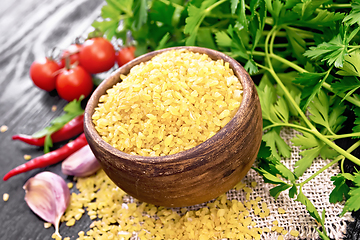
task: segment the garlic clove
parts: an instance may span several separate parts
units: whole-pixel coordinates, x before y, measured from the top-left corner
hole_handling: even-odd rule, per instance
[[[55,233],[60,237],[59,230],[59,226],[61,217],[64,213],[70,202],[70,192],[65,181],[61,177],[56,174],[51,172],[46,171],[38,174],[28,180],[23,187],[25,191],[25,200],[28,205],[32,211],[44,220],[53,224],[55,228]]]
[[[101,166],[98,160],[97,160],[89,146],[90,145],[86,145],[71,155],[66,159],[62,162],[62,172],[67,175],[81,177],[85,177],[93,174],[101,168]]]

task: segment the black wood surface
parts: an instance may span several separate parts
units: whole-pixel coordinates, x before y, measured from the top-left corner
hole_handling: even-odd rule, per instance
[[[21,142],[11,140],[12,135],[20,133],[31,134],[48,125],[51,120],[62,113],[62,108],[67,102],[59,98],[55,92],[47,93],[35,87],[29,77],[28,71],[32,62],[37,58],[43,56],[54,47],[64,48],[74,41],[77,36],[84,34],[89,28],[94,19],[99,15],[103,0],[11,0],[1,1],[0,8],[0,126],[4,125],[8,127],[7,132],[0,132],[0,160],[1,164],[0,173],[1,179],[7,171],[25,162],[24,155],[28,154],[34,158],[42,154],[42,148],[30,146]],[[42,227],[43,221],[32,212],[24,200],[24,191],[22,187],[29,178],[42,171],[49,170],[56,173],[65,178],[60,169],[60,164],[43,169],[35,170],[16,176],[5,182],[0,179],[0,195],[7,193],[11,196],[7,202],[0,200],[0,239],[19,240],[37,240],[50,239],[54,231],[53,227],[46,229]],[[86,231],[91,221],[85,214],[73,227],[69,228],[62,224],[59,232],[75,240],[80,230]],[[355,213],[356,221],[348,225],[348,233],[345,239],[360,239],[360,228],[359,213]],[[57,111],[52,111],[53,106],[57,107]]]
[[[0,173],[1,179],[7,171],[25,162],[24,155],[29,153],[33,158],[42,154],[42,148],[34,147],[18,141],[11,141],[12,135],[20,133],[31,134],[49,124],[52,118],[61,115],[63,107],[67,102],[59,98],[55,92],[48,93],[35,87],[29,77],[29,69],[32,62],[37,58],[43,56],[54,47],[64,48],[72,43],[75,38],[88,30],[92,22],[100,13],[101,6],[105,4],[103,0],[11,0],[1,1],[0,8],[0,126],[5,125],[9,128],[6,132],[0,132],[0,158],[1,164]],[[0,181],[0,193],[1,197],[0,205],[0,239],[15,240],[39,240],[50,239],[54,231],[53,227],[47,229],[43,228],[43,221],[32,212],[24,200],[23,184],[31,177],[45,169],[32,171],[16,176],[5,182]],[[75,240],[78,231],[87,229],[91,220],[86,215],[73,227],[69,228],[62,224],[59,231]],[[54,172],[66,178],[61,172],[59,163],[46,169]],[[2,197],[5,192],[10,195],[9,201],[3,202]],[[57,110],[52,112],[52,106],[57,106]]]

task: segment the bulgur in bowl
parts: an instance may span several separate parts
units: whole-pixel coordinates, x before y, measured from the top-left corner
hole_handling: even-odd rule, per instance
[[[178,207],[194,205],[208,201],[226,192],[238,183],[246,174],[254,162],[261,143],[262,131],[262,120],[260,104],[255,86],[249,75],[237,61],[218,51],[199,47],[174,47],[151,52],[139,57],[116,70],[98,86],[90,98],[85,109],[84,125],[85,135],[92,150],[100,162],[105,172],[113,182],[130,195],[142,201],[166,207]]]

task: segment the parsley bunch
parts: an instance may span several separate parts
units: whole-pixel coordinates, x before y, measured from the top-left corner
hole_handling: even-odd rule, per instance
[[[255,170],[264,177],[265,182],[275,184],[269,193],[276,198],[287,189],[289,196],[305,205],[309,213],[322,226],[318,232],[323,239],[328,239],[325,227],[325,208],[320,215],[313,204],[302,192],[302,187],[332,165],[340,163],[341,173],[331,178],[335,186],[328,200],[333,203],[345,201],[343,213],[360,209],[360,202],[356,200],[360,195],[360,173],[355,169],[355,173],[345,173],[343,166],[344,160],[348,159],[356,166],[360,166],[360,159],[351,153],[360,146],[360,48],[357,43],[360,39],[360,0],[346,1],[314,0],[174,0],[106,0],[107,4],[101,10],[102,19],[94,22],[93,27],[103,32],[106,37],[128,40],[129,32],[137,44],[137,54],[172,46],[193,45],[214,49],[225,53],[242,63],[256,83],[262,108],[264,132]],[[313,163],[314,159],[331,159],[332,161],[304,181],[298,180]],[[300,147],[302,158],[295,163],[294,170],[288,169],[281,161],[290,158],[292,149],[291,145]],[[285,128],[294,129],[297,133],[289,146],[279,134]],[[338,139],[352,139],[352,144],[348,149],[344,149],[337,144]],[[350,128],[344,128],[347,118],[354,119]],[[353,187],[348,187],[347,181],[351,182]]]

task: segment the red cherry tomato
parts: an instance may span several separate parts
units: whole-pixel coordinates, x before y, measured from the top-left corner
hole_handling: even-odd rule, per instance
[[[56,62],[47,58],[41,58],[43,59],[35,60],[30,67],[30,76],[34,84],[41,89],[48,91],[51,91],[55,89],[56,76],[60,67]]]
[[[116,61],[119,67],[120,67],[130,61],[134,59],[135,57],[135,47],[133,46],[129,46],[131,47],[125,47],[121,49],[117,52],[116,53]]]
[[[99,73],[106,71],[110,69],[114,66],[115,62],[115,51],[113,46],[106,38],[97,37],[97,38],[88,39],[84,43],[80,52],[79,57],[80,65],[87,71],[92,74]]]
[[[59,74],[56,80],[56,89],[60,97],[68,101],[71,101],[75,99],[79,99],[82,94],[85,98],[90,95],[93,89],[93,84],[91,75],[82,67],[78,65],[74,68],[66,69]]]
[[[78,44],[72,44],[65,50],[64,50],[61,56],[61,60],[60,64],[59,64],[61,68],[65,67],[65,58],[68,57],[70,58],[70,64],[74,64],[75,62],[79,62],[79,52],[81,51],[82,45]]]

